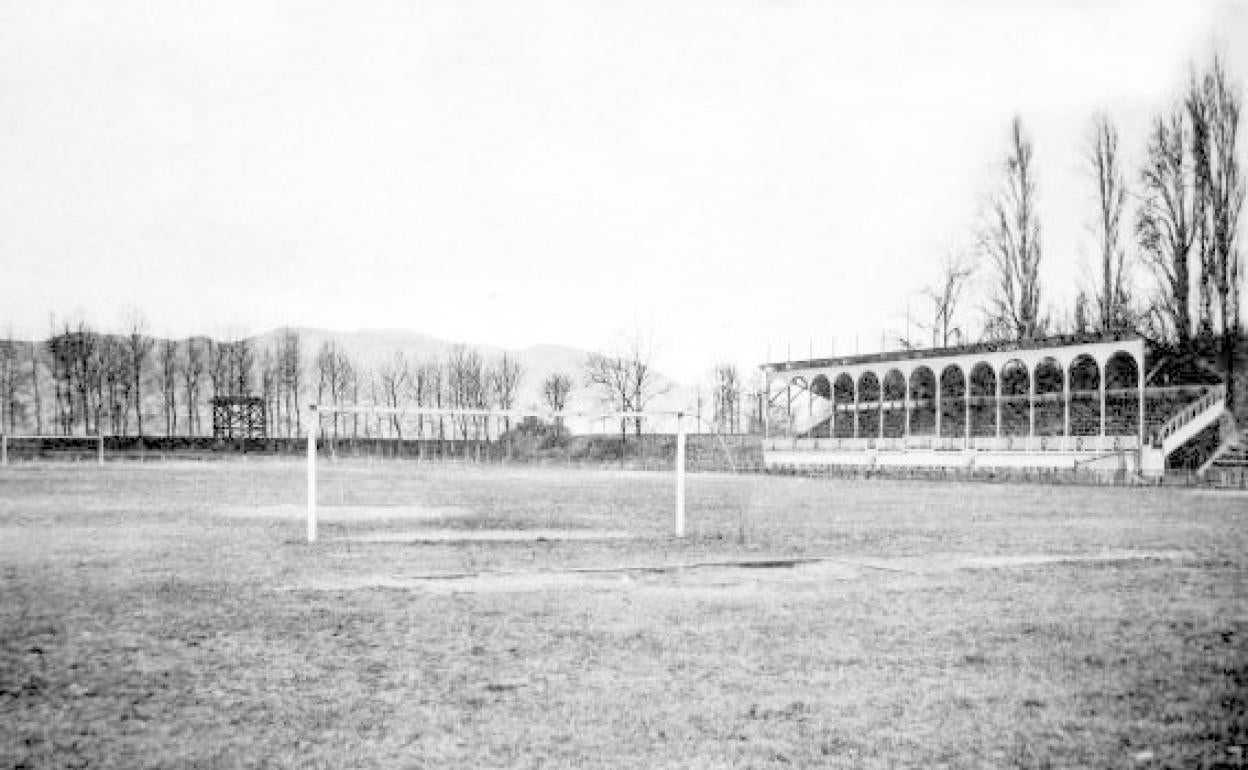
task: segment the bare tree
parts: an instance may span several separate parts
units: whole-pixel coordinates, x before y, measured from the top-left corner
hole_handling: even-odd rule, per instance
[[[48,350],[53,389],[56,426],[61,435],[70,435],[75,421],[73,394],[74,390],[73,382],[74,374],[73,360],[74,356],[74,335],[68,322],[63,322],[59,331],[53,317],[51,333],[46,343]]]
[[[553,372],[546,377],[542,385],[542,394],[544,403],[552,412],[561,412],[566,408],[568,400],[573,388],[573,377],[565,372]]]
[[[72,365],[79,411],[83,421],[84,432],[89,435],[98,434],[101,429],[100,421],[101,411],[99,395],[101,391],[102,373],[100,353],[100,335],[81,325],[80,332],[76,334],[74,340]]]
[[[446,371],[441,361],[434,360],[416,367],[413,385],[413,391],[417,406],[429,406],[440,409],[447,403]],[[445,420],[440,414],[436,419],[438,441],[445,440]],[[423,419],[417,428],[423,433]]]
[[[345,358],[332,341],[324,341],[315,358],[315,366],[317,373],[317,404],[340,404],[344,388],[344,373],[341,368]],[[333,437],[338,438],[339,414],[335,412],[332,418]],[[324,434],[324,424],[319,428]]]
[[[129,360],[129,373],[131,378],[131,395],[136,417],[138,435],[143,436],[143,371],[148,357],[155,343],[147,332],[147,324],[145,316],[136,308],[127,312],[125,341]]]
[[[207,372],[213,399],[229,395],[230,382],[229,345],[210,338],[207,341]]]
[[[378,381],[380,388],[380,395],[385,406],[392,409],[400,408],[413,384],[412,380],[413,374],[410,364],[403,351],[396,351],[388,360],[382,363],[378,369]],[[403,438],[401,416],[396,413],[389,416],[392,434],[399,439]]]
[[[1217,269],[1213,238],[1212,205],[1212,160],[1210,156],[1211,107],[1205,91],[1203,79],[1193,71],[1184,100],[1191,127],[1190,152],[1193,166],[1194,210],[1193,217],[1196,255],[1199,259],[1199,272],[1197,284],[1197,336],[1209,342],[1215,334],[1214,306],[1214,280]]]
[[[241,396],[250,395],[254,383],[255,353],[253,341],[249,338],[240,336],[228,343],[228,354],[230,377],[231,381],[229,387],[232,395]]]
[[[513,356],[505,350],[496,362],[489,369],[490,390],[498,407],[503,410],[510,410],[514,407],[524,373],[523,365]],[[511,430],[510,417],[504,417],[505,430]]]
[[[954,337],[961,338],[965,336],[962,328],[955,323],[958,309],[965,287],[974,270],[969,260],[962,255],[955,253],[948,253],[942,262],[940,278],[938,282],[923,289],[923,294],[931,304],[932,320],[930,324],[919,322],[919,327],[930,330],[932,347],[948,347]],[[909,348],[913,346],[910,340],[902,340],[903,346]]]
[[[1133,326],[1125,250],[1120,241],[1121,222],[1126,200],[1126,191],[1118,148],[1119,142],[1117,130],[1107,115],[1102,113],[1095,118],[1089,160],[1096,184],[1098,209],[1095,230],[1101,258],[1100,285],[1096,294],[1097,325],[1102,332],[1123,331]]]
[[[1211,294],[1217,294],[1216,325],[1222,336],[1228,407],[1234,406],[1234,354],[1239,332],[1239,314],[1240,274],[1237,236],[1245,195],[1245,182],[1236,152],[1241,102],[1239,92],[1228,81],[1222,57],[1215,55],[1209,68],[1198,81],[1194,76],[1187,101],[1192,122],[1197,197],[1203,204],[1199,241],[1202,255],[1202,321],[1212,328],[1214,324]]]
[[[341,369],[344,375],[343,392],[349,394],[352,404],[361,405],[360,395],[361,385],[366,382],[370,375],[366,367],[362,364],[349,358],[344,354]],[[351,413],[352,432],[351,434],[354,439],[359,436],[359,413]]]
[[[379,406],[382,402],[381,395],[379,391],[379,379],[375,370],[370,367],[365,367],[361,373],[361,388],[367,395],[367,403],[373,406]],[[364,438],[371,438],[375,435],[380,438],[383,434],[382,427],[383,422],[381,414],[375,414],[370,418],[366,416],[364,420]]]
[[[346,404],[349,400],[358,401],[358,369],[348,354],[331,341],[324,341],[315,358],[314,364],[317,375],[317,402],[321,404]],[[347,422],[339,413],[335,412],[332,418],[332,434],[336,439],[339,435],[340,424],[345,434]],[[358,427],[358,421],[353,421],[354,425]],[[321,429],[323,434],[324,430],[323,423]]]
[[[643,411],[653,398],[666,393],[670,386],[661,382],[651,363],[654,348],[649,339],[638,333],[623,348],[611,353],[591,353],[587,358],[584,375],[586,384],[597,389],[604,402],[621,411]],[[636,418],[635,431],[639,436],[641,432],[641,418]],[[621,419],[621,434],[626,434],[626,420]]]
[[[25,372],[21,362],[20,345],[9,330],[4,339],[0,340],[0,432],[16,433],[19,422],[24,422],[24,407],[20,398],[21,387]]]
[[[450,406],[457,409],[483,409],[488,407],[489,386],[486,376],[484,362],[480,352],[463,344],[456,344],[448,351],[446,363],[446,385]],[[459,419],[461,438],[468,438],[470,424],[477,430],[479,425],[478,420],[464,416]]]
[[[1041,230],[1036,205],[1036,184],[1032,167],[1033,147],[1023,128],[1021,118],[1015,116],[1011,126],[1011,142],[1005,165],[1005,182],[1003,188],[991,201],[988,223],[980,233],[980,247],[988,257],[995,271],[995,280],[990,298],[987,332],[990,336],[1012,339],[1030,339],[1043,334],[1045,324],[1040,315],[1041,289],[1039,275],[1041,256]]]
[[[43,435],[43,416],[40,368],[38,353],[39,346],[32,342],[28,348],[30,369],[30,377],[33,407],[33,412],[36,435]]]
[[[620,411],[631,411],[631,383],[629,375],[628,363],[623,356],[592,352],[587,357],[584,374],[584,381],[586,385],[597,390],[603,403],[610,408]],[[621,438],[626,437],[626,422],[621,420]]]
[[[740,431],[740,402],[742,386],[741,378],[736,365],[729,362],[722,362],[713,368],[712,375],[713,423],[719,433],[736,433]]]
[[[176,433],[177,423],[177,387],[179,383],[179,356],[178,345],[175,339],[166,338],[161,341],[158,350],[158,368],[157,372],[162,400],[162,409],[165,422],[165,436],[171,436]]]
[[[1091,303],[1086,290],[1080,289],[1077,294],[1074,302],[1073,315],[1071,330],[1077,334],[1083,334],[1087,333],[1091,330],[1093,325],[1089,308]]]
[[[292,435],[291,417],[293,413],[294,427],[294,435],[298,436],[301,432],[301,413],[300,398],[302,379],[302,346],[299,332],[286,327],[281,334],[281,374],[286,400],[286,436]]]
[[[265,407],[268,426],[274,436],[277,432],[276,427],[280,422],[281,392],[281,383],[279,363],[279,357],[271,347],[265,347],[260,356],[260,370],[261,392]]]
[[[200,413],[200,389],[208,361],[208,339],[193,337],[188,339],[183,347],[183,360],[180,368],[182,376],[184,399],[186,406],[187,430],[192,435],[199,435],[202,428]]]
[[[129,356],[122,341],[111,335],[106,335],[100,342],[101,377],[110,425],[110,432],[116,435],[124,435],[128,432],[132,385],[132,378],[129,372]]]
[[[1154,326],[1169,332],[1181,346],[1188,346],[1192,334],[1191,307],[1190,257],[1195,243],[1198,215],[1194,192],[1193,171],[1188,149],[1190,132],[1185,113],[1177,107],[1166,116],[1155,118],[1148,144],[1146,161],[1141,174],[1141,198],[1135,225],[1136,238],[1145,262],[1159,283],[1159,291],[1155,298]]]

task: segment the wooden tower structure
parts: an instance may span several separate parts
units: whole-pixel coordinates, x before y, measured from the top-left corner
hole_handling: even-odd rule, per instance
[[[213,436],[217,439],[262,439],[267,437],[267,417],[264,399],[254,396],[219,396],[211,399],[213,419]]]

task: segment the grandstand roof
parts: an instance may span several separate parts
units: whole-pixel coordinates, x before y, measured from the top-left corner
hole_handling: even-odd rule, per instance
[[[838,367],[864,364],[949,357],[982,353],[1032,350],[1119,341],[1133,341],[1143,339],[1142,335],[1134,333],[1104,333],[1059,335],[1023,340],[1009,340],[973,343],[969,345],[893,351],[837,357],[764,363],[759,367],[769,371],[783,371],[827,367]]]

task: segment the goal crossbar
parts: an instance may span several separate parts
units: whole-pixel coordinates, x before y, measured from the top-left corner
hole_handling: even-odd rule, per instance
[[[310,405],[310,410],[318,413],[335,414],[377,414],[382,415],[446,417],[470,416],[508,418],[537,417],[551,419],[565,418],[588,419],[648,419],[656,417],[680,416],[687,413],[676,411],[646,411],[642,412],[622,411],[553,411],[513,409],[505,410],[476,409],[470,408],[378,407],[351,405]]]
[[[676,475],[676,501],[674,521],[674,535],[679,538],[685,537],[685,473],[686,439],[684,419],[689,414],[679,411],[552,411],[516,409],[504,410],[438,408],[375,407],[354,405],[313,404],[308,406],[314,418],[308,420],[307,441],[307,541],[312,544],[317,538],[317,445],[319,429],[318,414],[367,414],[430,417],[484,417],[513,418],[536,417],[548,419],[602,419],[643,420],[659,417],[675,417],[677,426],[675,469]]]

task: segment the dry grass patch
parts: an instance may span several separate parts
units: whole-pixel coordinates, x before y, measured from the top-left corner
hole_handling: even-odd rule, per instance
[[[298,463],[212,464],[200,467],[10,468],[0,479],[0,765],[36,767],[305,766],[384,767],[1051,767],[1218,766],[1248,741],[1245,706],[1248,538],[1240,499],[1175,491],[691,476],[688,540],[670,540],[671,478],[664,474],[388,465],[324,469],[347,505],[469,511],[453,522],[363,517],[328,522],[317,545],[303,544],[302,521],[276,516],[222,517],[220,509],[298,505],[304,481]],[[422,529],[628,531],[627,539],[384,543],[350,537]],[[619,573],[588,572],[602,567],[813,558],[838,558],[781,568],[716,567]],[[431,573],[469,573],[476,580],[417,581]],[[747,543],[735,542],[740,514],[747,515]],[[989,557],[992,570],[956,566]]]

